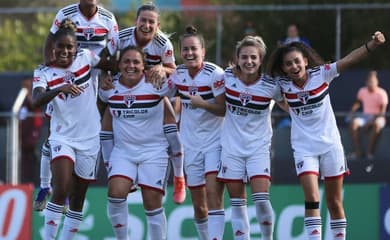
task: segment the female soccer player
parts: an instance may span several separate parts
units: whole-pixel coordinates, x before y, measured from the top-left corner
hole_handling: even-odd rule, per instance
[[[166,219],[162,205],[162,200],[167,182],[168,160],[167,148],[168,143],[161,125],[163,118],[163,103],[162,98],[166,95],[171,96],[175,94],[175,89],[171,89],[169,84],[163,85],[161,89],[155,89],[151,83],[145,82],[144,72],[145,68],[144,55],[141,50],[133,46],[129,46],[121,51],[119,62],[120,74],[114,78],[114,88],[106,91],[100,91],[99,95],[102,101],[108,103],[109,109],[113,117],[114,146],[108,162],[108,213],[115,235],[117,239],[128,239],[128,212],[127,197],[128,191],[136,179],[141,187],[143,202],[148,224],[148,236],[152,239],[166,239]]]
[[[96,94],[91,76],[92,67],[97,67],[106,70],[110,70],[108,63],[87,49],[77,50],[76,35],[75,36],[76,26],[71,20],[67,19],[60,24],[59,30],[54,35],[54,50],[55,60],[51,66],[41,66],[35,70],[33,86],[33,106],[41,106],[50,102],[53,108],[50,121],[50,133],[49,142],[52,156],[51,165],[53,176],[53,194],[46,207],[44,231],[44,239],[54,239],[57,234],[58,227],[61,221],[62,214],[65,198],[69,196],[70,206],[65,215],[61,239],[71,239],[77,232],[78,227],[82,219],[82,209],[89,182],[95,180],[99,145],[100,118],[96,103]]]
[[[272,239],[274,222],[274,215],[269,197],[270,177],[270,151],[272,132],[270,111],[270,105],[272,98],[285,109],[286,107],[278,86],[272,79],[262,73],[261,67],[266,51],[266,46],[261,37],[257,36],[247,36],[236,45],[236,62],[234,66],[226,70],[224,75],[226,94],[226,114],[221,136],[222,151],[221,158],[222,163],[217,177],[226,184],[231,200],[233,233],[235,239],[249,239],[249,222],[247,214],[245,185],[244,181],[249,177],[253,201],[256,206],[256,214],[262,234],[262,239]]]
[[[343,58],[331,64],[325,64],[314,50],[301,43],[291,43],[278,48],[271,57],[268,68],[272,76],[280,76],[280,85],[290,107],[290,115],[292,120],[291,135],[291,142],[294,153],[295,167],[304,192],[305,204],[305,218],[304,223],[308,239],[313,240],[321,239],[321,219],[320,212],[318,178],[320,171],[325,180],[325,191],[327,206],[331,216],[330,223],[334,240],[346,239],[346,229],[347,223],[342,202],[342,195],[343,177],[348,171],[344,157],[344,153],[334,114],[332,109],[328,92],[330,83],[338,74],[365,57],[376,48],[385,42],[385,36],[380,32],[375,32],[371,40],[353,51]]]
[[[223,239],[224,223],[223,190],[225,186],[221,183],[216,181],[216,176],[220,162],[220,132],[221,126],[225,112],[225,106],[223,70],[215,64],[205,61],[205,42],[203,36],[197,33],[195,27],[189,26],[186,31],[180,38],[180,51],[183,62],[170,77],[170,81],[175,85],[181,98],[182,106],[180,129],[180,134],[184,147],[184,162],[187,179],[187,184],[190,190],[195,214],[195,224],[200,239]]]
[[[146,77],[148,81],[165,78],[171,74],[176,68],[172,45],[168,37],[159,30],[159,10],[154,4],[143,4],[137,11],[136,26],[121,30],[119,34],[119,43],[118,48],[123,49],[129,46],[136,46],[144,50],[146,61]],[[173,164],[174,180],[174,186],[173,199],[175,203],[181,204],[185,199],[185,183],[183,169],[182,147],[179,138],[175,115],[169,100],[165,98],[164,100],[165,104],[163,128],[170,147],[170,158]],[[112,139],[112,118],[106,109],[102,123],[103,127],[101,135],[103,159],[108,160],[113,144]]]
[[[46,65],[50,65],[54,60],[53,50],[54,40],[54,34],[59,30],[59,25],[63,20],[67,18],[78,24],[76,34],[78,47],[84,48],[88,49],[97,55],[101,54],[107,46],[109,54],[113,55],[117,47],[118,35],[118,27],[114,14],[99,5],[97,0],[80,0],[79,3],[71,4],[59,10],[53,22],[45,42],[44,51],[44,56]],[[50,168],[50,153],[47,141],[42,145],[40,179],[41,177],[40,190],[34,202],[34,210],[41,211],[45,208],[47,199],[50,194],[51,175]],[[94,86],[97,91],[99,69],[93,69],[91,73],[94,81]]]

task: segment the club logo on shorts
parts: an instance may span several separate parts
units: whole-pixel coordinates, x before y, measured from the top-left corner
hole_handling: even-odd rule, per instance
[[[95,31],[94,32],[94,28],[87,28],[83,29],[83,35],[85,36],[86,40],[90,40],[94,35]]]
[[[59,152],[60,151],[62,146],[60,145],[56,145],[58,146],[53,147],[54,152]]]
[[[124,101],[127,107],[130,108],[132,105],[136,100],[136,96],[134,95],[125,95],[124,97]]]
[[[298,169],[302,168],[304,164],[304,163],[305,162],[301,161],[297,163],[296,166]]]
[[[307,104],[310,94],[309,96],[309,92],[299,92],[298,91],[297,96],[299,99],[303,104]]]
[[[189,91],[189,95],[194,96],[197,94],[198,90],[199,89],[195,86],[189,86],[188,91]]]
[[[245,106],[252,100],[252,95],[246,92],[242,92],[244,93],[240,93],[239,97],[242,105]]]
[[[157,185],[162,186],[162,180],[158,180],[156,183]]]
[[[227,170],[227,166],[222,166],[222,174],[225,174]]]
[[[75,78],[75,74],[72,72],[69,71],[65,72],[65,74],[63,78],[64,82],[71,83],[73,82]]]

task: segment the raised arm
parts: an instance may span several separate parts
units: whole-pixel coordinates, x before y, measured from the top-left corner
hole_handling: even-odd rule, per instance
[[[47,66],[51,64],[55,60],[53,52],[54,44],[54,36],[50,31],[45,41],[43,51],[44,62]]]
[[[345,70],[352,65],[360,61],[369,55],[370,52],[374,51],[377,47],[385,43],[385,38],[384,34],[378,31],[376,31],[372,37],[372,39],[364,44],[360,47],[354,50],[344,57],[336,62],[337,69],[338,73],[339,73]]]

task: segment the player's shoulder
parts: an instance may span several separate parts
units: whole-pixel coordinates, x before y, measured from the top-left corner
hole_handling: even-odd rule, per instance
[[[204,62],[204,64],[203,69],[206,74],[211,74],[216,73],[223,74],[224,72],[222,68],[215,64],[210,62]]]
[[[119,31],[119,39],[122,40],[123,40],[133,37],[133,36],[135,33],[135,27],[128,27],[130,28],[126,28]]]
[[[278,86],[277,80],[269,75],[265,74],[262,74],[261,77],[260,85],[265,86],[274,87]]]
[[[174,71],[178,74],[183,74],[188,71],[188,69],[186,65],[185,64],[181,64],[176,67],[176,71]]]
[[[312,68],[311,68],[307,70],[308,75],[312,77],[315,76],[320,75],[321,73],[321,68],[322,70],[323,66],[317,66]]]
[[[164,33],[160,31],[158,31],[155,35],[153,39],[153,41],[157,46],[161,47],[161,48],[166,46],[168,45],[172,45],[169,39],[168,35],[167,35]]]
[[[104,18],[108,20],[113,20],[115,18],[113,13],[101,6],[98,6],[98,11],[96,12],[100,15],[98,16]]]
[[[67,6],[66,6],[59,10],[59,12],[61,12],[64,16],[69,17],[73,15],[78,13],[78,4],[71,4]]]
[[[233,68],[231,67],[227,67],[224,71],[224,73],[225,77],[230,78],[230,77],[234,77],[234,75]]]

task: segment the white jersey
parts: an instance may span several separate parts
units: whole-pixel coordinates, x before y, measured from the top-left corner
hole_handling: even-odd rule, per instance
[[[159,64],[164,64],[175,63],[173,51],[173,47],[171,41],[162,33],[158,32],[153,38],[143,49],[145,54],[146,66],[153,66]],[[132,27],[121,30],[119,33],[119,43],[118,47],[120,50],[125,48],[129,46],[138,46],[136,39],[136,27]]]
[[[341,138],[336,123],[328,92],[330,82],[338,75],[336,67],[336,63],[328,64],[308,70],[308,77],[307,81],[303,87],[296,86],[290,79],[284,78],[280,78],[279,82],[282,90],[287,100],[290,107],[290,115],[292,120],[291,135],[291,142],[294,152],[310,155],[317,155],[327,152],[330,148],[336,144],[341,144]]]
[[[87,48],[96,54],[99,55],[102,50],[107,46],[111,55],[113,55],[117,47],[118,37],[118,26],[114,15],[109,11],[98,5],[98,10],[92,18],[88,19],[82,14],[79,8],[79,4],[72,4],[59,10],[50,29],[50,33],[54,34],[58,31],[60,23],[67,18],[71,20],[76,24],[77,28],[76,37],[77,35],[77,42],[80,48]]]
[[[205,151],[220,146],[220,130],[223,118],[215,115],[202,108],[193,108],[191,104],[191,100],[186,96],[191,95],[200,95],[202,98],[210,103],[215,103],[215,97],[224,94],[224,82],[223,78],[224,72],[219,66],[205,61],[202,69],[196,74],[195,78],[191,78],[185,65],[180,65],[172,75],[171,74],[170,80],[175,84],[180,97],[182,105],[180,127],[180,135],[183,145],[187,148],[200,151]]]
[[[279,87],[275,81],[269,77],[262,75],[258,81],[251,85],[244,84],[241,80],[234,76],[231,69],[227,69],[224,75],[226,95],[226,113],[221,135],[221,142],[223,150],[234,156],[244,157],[248,157],[261,152],[268,152],[271,144],[272,132],[270,108],[270,103],[273,98],[278,102],[283,100]]]
[[[68,94],[60,93],[48,103],[52,106],[50,124],[50,135],[49,140],[55,140],[67,143],[73,146],[71,142],[78,141],[78,142],[99,136],[100,126],[100,117],[96,103],[96,95],[91,76],[91,69],[99,62],[100,58],[92,52],[87,49],[80,49],[77,54],[72,65],[67,68],[60,68],[52,66],[42,66],[34,71],[33,88],[41,87],[50,90],[55,89],[65,84],[71,83],[76,84],[83,89],[82,93],[76,96]]]
[[[163,117],[163,101],[161,101],[164,96],[169,96],[174,95],[175,91],[171,84],[167,83],[159,90],[155,89],[152,84],[146,83],[144,78],[135,86],[131,88],[124,86],[118,81],[119,75],[114,78],[114,88],[106,91],[102,90],[99,91],[99,96],[102,101],[108,103],[110,112],[113,118],[114,148],[124,149],[130,154],[141,155],[153,151],[157,151],[160,149],[165,149],[169,146],[162,127]]]

